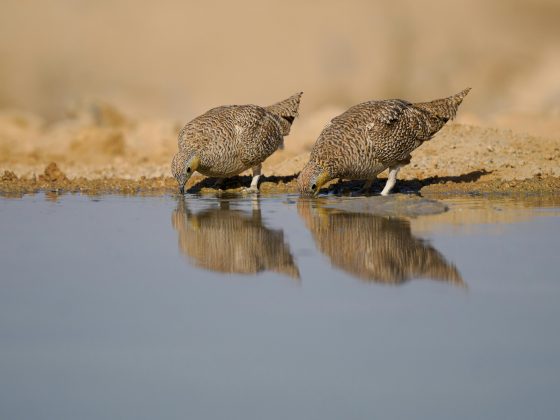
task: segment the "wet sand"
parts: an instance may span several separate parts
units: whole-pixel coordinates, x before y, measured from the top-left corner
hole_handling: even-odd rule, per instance
[[[150,178],[143,176],[138,179],[128,179],[116,177],[106,177],[90,179],[84,177],[68,178],[55,163],[50,163],[42,174],[28,178],[16,176],[14,172],[6,170],[0,178],[0,196],[17,197],[42,191],[60,194],[69,193],[102,194],[122,194],[159,195],[177,193],[176,181],[171,177],[162,176]],[[464,176],[452,177],[441,177],[435,176],[424,179],[412,180],[400,180],[393,192],[418,193],[425,195],[503,194],[518,195],[549,194],[556,195],[560,194],[560,177],[535,177],[522,180],[479,180],[477,173]],[[244,190],[250,183],[250,176],[236,176],[225,181],[219,189],[213,186],[215,179],[195,176],[187,184],[188,193],[210,194],[235,193],[244,194]],[[297,193],[296,174],[289,176],[263,176],[260,186],[261,194]],[[332,182],[320,192],[325,193],[333,193],[339,195],[357,195],[363,183],[359,181]],[[371,194],[379,194],[386,180],[380,177],[373,185]]]

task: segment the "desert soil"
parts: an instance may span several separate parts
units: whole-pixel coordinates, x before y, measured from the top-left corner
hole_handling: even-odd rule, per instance
[[[146,194],[165,194],[176,192],[176,184],[170,173],[170,161],[176,149],[176,137],[182,123],[169,120],[131,120],[109,104],[94,104],[57,121],[46,122],[36,115],[7,110],[0,112],[0,192],[4,195],[20,195],[39,191],[64,192]],[[411,164],[400,171],[396,191],[430,193],[558,193],[560,189],[560,121],[548,119],[545,124],[536,117],[513,130],[476,124],[467,116],[445,127],[430,141],[425,143],[414,152]],[[295,178],[306,162],[314,142],[326,122],[344,110],[332,107],[320,110],[294,123],[292,134],[285,139],[285,148],[276,152],[265,162],[261,187],[262,193],[292,193],[297,191]],[[187,186],[191,192],[217,192],[212,180],[195,174]],[[325,190],[344,194],[359,190],[361,182],[332,182]],[[223,190],[240,191],[251,182],[247,173],[226,181],[222,186]],[[374,184],[373,193],[378,192],[382,187],[386,173]]]

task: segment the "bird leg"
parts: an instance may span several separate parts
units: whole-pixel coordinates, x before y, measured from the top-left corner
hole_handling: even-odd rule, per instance
[[[247,189],[247,192],[254,193],[258,193],[259,191],[258,186],[258,182],[261,175],[262,164],[258,164],[252,168],[252,172],[253,176],[249,189]]]
[[[396,182],[398,172],[400,168],[400,166],[389,167],[389,173],[387,181],[385,186],[381,193],[382,196],[387,196],[390,192],[394,186]]]

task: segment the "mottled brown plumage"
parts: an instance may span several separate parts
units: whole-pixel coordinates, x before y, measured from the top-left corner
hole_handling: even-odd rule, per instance
[[[352,107],[342,114],[336,117],[324,128],[312,150],[310,160],[304,168],[298,178],[299,189],[304,194],[316,195],[324,183],[336,178],[345,179],[363,179],[368,181],[366,189],[379,173],[390,167],[389,181],[381,194],[386,195],[394,185],[399,167],[409,163],[411,158],[410,153],[425,141],[429,140],[451,119],[455,117],[458,107],[470,89],[466,89],[461,92],[448,98],[415,104],[399,99],[366,102]]]
[[[226,273],[232,273],[253,274],[265,271],[270,271],[286,275],[299,280],[299,271],[281,230],[276,230],[266,227],[263,222],[257,197],[253,197],[255,201],[252,213],[230,209],[226,201],[219,208],[209,208],[196,212],[190,211],[183,197],[179,200],[177,206],[172,215],[172,224],[178,234],[178,242],[180,251],[193,263],[197,266],[206,269]]]
[[[428,278],[464,286],[463,279],[455,266],[451,264],[435,249],[428,243],[412,235],[409,221],[405,219],[384,217],[369,214],[342,212],[326,208],[322,208],[320,204],[303,199],[298,202],[298,211],[312,235],[319,250],[328,257],[333,265],[360,279],[385,284],[401,284],[413,278]]]
[[[257,191],[261,167],[261,163],[283,144],[283,137],[289,133],[292,122],[298,114],[301,92],[287,99],[268,107],[262,107],[254,105],[241,105],[223,106],[212,109],[186,124],[179,134],[178,139],[179,150],[172,160],[172,171],[182,191],[186,182],[195,170],[206,176],[222,178],[236,175],[253,167],[253,180],[251,184],[251,191]]]

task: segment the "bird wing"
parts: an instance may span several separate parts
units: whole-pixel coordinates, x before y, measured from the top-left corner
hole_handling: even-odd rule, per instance
[[[377,122],[382,123],[387,125],[391,125],[398,121],[403,115],[410,106],[411,105],[409,102],[401,100],[388,100],[376,102],[375,111],[373,114],[374,118]]]
[[[420,145],[422,141],[426,140],[429,138],[425,121],[421,111],[415,108],[411,103],[401,100],[388,100],[376,102],[370,106],[365,122],[366,136],[374,150],[377,158],[382,162],[391,163],[397,161],[407,160],[411,151]]]
[[[185,126],[184,131],[184,136],[193,139],[200,139],[200,141],[226,141],[232,137],[233,124],[235,110],[235,106],[221,106],[212,109],[194,119]]]
[[[261,109],[251,120],[236,126],[237,141],[240,147],[240,157],[245,166],[253,166],[262,162],[282,145],[283,139],[281,128],[276,117]]]

